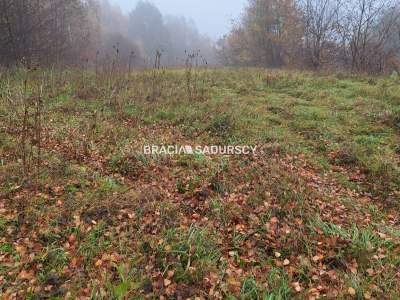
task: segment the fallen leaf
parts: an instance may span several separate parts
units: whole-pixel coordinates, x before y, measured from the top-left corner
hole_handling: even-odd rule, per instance
[[[365,271],[369,274],[367,275],[373,276],[374,274],[374,270],[371,268],[369,268]]]
[[[365,292],[364,294],[364,298],[368,300],[372,298],[370,293],[369,292]]]
[[[100,259],[96,261],[95,266],[96,267],[101,267],[103,263],[104,262]]]
[[[320,261],[323,257],[324,256],[318,255],[315,256],[311,259],[315,262],[316,262]]]
[[[356,290],[352,287],[349,287],[348,289],[348,293],[353,296],[357,295],[356,294]]]
[[[299,282],[296,282],[292,283],[292,284],[296,292],[301,292],[302,289]]]
[[[167,279],[164,279],[164,286],[166,286],[166,287],[170,285],[171,284],[171,280]]]
[[[22,270],[19,274],[19,278],[23,279],[24,280],[30,280],[34,278],[34,273],[33,271],[29,271],[29,272],[25,270]]]
[[[173,277],[175,272],[173,270],[169,270],[167,273],[167,277],[170,278],[172,278]]]
[[[270,221],[270,223],[275,224],[275,223],[279,223],[279,219],[276,217],[272,217]]]

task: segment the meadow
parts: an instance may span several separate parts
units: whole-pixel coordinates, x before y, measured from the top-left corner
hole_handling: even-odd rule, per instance
[[[0,293],[4,299],[361,299],[399,299],[400,294],[400,79],[398,75],[376,77],[360,75],[313,73],[287,70],[204,68],[120,71],[118,70],[11,70],[0,73]],[[259,150],[253,155],[147,155],[142,152],[145,145],[254,145]]]

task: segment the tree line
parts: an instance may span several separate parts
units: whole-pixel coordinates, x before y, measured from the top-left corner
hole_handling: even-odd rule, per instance
[[[87,4],[77,0],[36,0],[0,0],[0,62],[6,65],[10,65],[17,62],[29,65],[34,62],[49,63],[62,60],[67,61],[73,60],[84,49],[89,32],[88,24],[86,19],[87,9]]]
[[[355,72],[380,73],[392,70],[399,71],[400,39],[400,7],[399,0],[249,0],[248,5],[242,17],[233,27],[230,33],[218,41],[219,58],[227,65],[236,65],[274,67],[304,67],[314,69],[326,69],[347,70]]]
[[[221,63],[225,65],[268,67],[297,67],[301,68],[347,70],[354,72],[381,73],[400,69],[400,0],[250,0],[242,16],[233,26],[229,34],[220,39],[216,45],[206,36],[199,33],[193,22],[183,17],[165,16],[150,2],[140,0],[130,14],[125,14],[106,0],[0,0],[0,65],[10,66],[17,65],[33,66],[66,65],[110,65],[127,68],[153,66],[161,57],[163,65],[183,65],[189,53],[198,53],[202,63]]]
[[[30,66],[39,65],[43,66],[56,65],[95,65],[116,64],[120,67],[138,67],[151,66],[154,62],[157,53],[161,53],[163,65],[178,65],[184,63],[186,53],[200,50],[202,57],[210,63],[215,63],[215,51],[213,43],[208,37],[200,34],[193,22],[183,17],[165,16],[150,2],[140,1],[132,11],[126,15],[117,7],[112,5],[106,0],[0,0],[0,64],[5,66],[22,65]]]

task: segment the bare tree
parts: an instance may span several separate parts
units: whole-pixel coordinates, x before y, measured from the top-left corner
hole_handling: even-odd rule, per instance
[[[0,0],[0,62],[7,63],[12,62],[17,63],[23,63],[29,66],[37,63],[44,64],[54,63],[77,57],[77,53],[86,45],[88,40],[87,19],[87,3],[80,0]]]
[[[336,26],[340,17],[339,12],[343,4],[341,0],[305,0],[302,4],[304,28],[305,49],[306,63],[311,64],[313,68],[318,69],[325,63],[326,57],[324,57],[329,47],[337,41],[338,36],[336,30]]]
[[[388,43],[398,21],[400,16],[399,11],[395,9],[395,4],[393,1],[373,0],[356,0],[354,5],[348,10],[349,30],[350,34],[349,39],[349,46],[352,71],[375,72],[382,72],[385,66],[385,63],[391,50],[387,48]]]

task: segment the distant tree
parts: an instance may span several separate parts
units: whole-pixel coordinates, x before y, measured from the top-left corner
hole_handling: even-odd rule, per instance
[[[139,1],[134,10],[130,14],[128,28],[130,38],[142,45],[143,48],[151,60],[153,58],[157,50],[161,50],[165,53],[170,53],[171,46],[168,32],[164,24],[163,17],[158,8],[149,2]]]
[[[200,50],[203,56],[210,62],[214,60],[214,45],[210,39],[199,34],[194,24],[184,18],[172,17],[164,18],[160,12],[152,3],[140,1],[132,12],[127,16],[116,6],[111,5],[108,0],[0,0],[0,64],[6,65],[19,64],[30,66],[37,64],[43,65],[66,64],[82,65],[82,61],[101,63],[109,62],[118,51],[118,62],[120,66],[129,66],[135,59],[135,65],[143,65],[144,61],[151,62],[154,58],[157,51],[161,51],[163,64],[167,66],[184,62],[185,50]]]
[[[304,43],[305,57],[305,63],[310,65],[316,69],[320,68],[325,63],[333,57],[326,56],[332,48],[332,45],[337,42],[339,36],[337,33],[337,26],[340,20],[340,10],[343,4],[343,0],[306,0],[301,3],[301,8],[303,13],[304,35],[305,45]]]
[[[295,2],[291,0],[249,0],[249,4],[239,24],[235,26],[230,34],[226,38],[226,42],[231,49],[230,51],[233,56],[231,60],[235,63],[241,63],[259,66],[278,67],[293,63],[296,55],[301,44],[302,32],[302,24],[300,14]]]
[[[399,0],[249,0],[248,5],[240,22],[234,25],[230,33],[218,42],[219,57],[224,63],[236,65],[250,65],[271,67],[290,66],[298,64],[316,69],[325,68],[343,68],[356,72],[381,73],[389,69],[388,65],[392,65],[399,69],[400,35],[400,17]]]
[[[88,46],[89,38],[89,29],[87,15],[87,3],[79,0],[39,0],[35,1],[21,0],[0,0],[0,62],[5,63],[23,63],[29,65],[37,63],[42,64],[52,64],[57,63],[70,62],[75,59],[84,48]]]
[[[348,28],[350,33],[348,39],[352,71],[373,72],[383,72],[388,56],[392,49],[388,49],[390,39],[398,23],[400,16],[400,11],[396,9],[395,2],[379,0],[356,0],[351,3],[351,9],[348,10]]]
[[[385,46],[385,51],[388,57],[387,65],[388,71],[394,70],[400,73],[400,19],[398,18],[393,26],[387,42]],[[393,11],[400,15],[400,5],[397,5],[394,9],[389,11],[384,14],[383,18],[384,22],[392,17]]]
[[[94,60],[97,63],[102,65],[107,64],[109,65],[113,63],[117,65],[120,68],[129,68],[129,65],[134,66],[142,66],[143,64],[144,52],[134,40],[129,36],[128,29],[129,20],[127,16],[123,14],[119,7],[111,5],[108,0],[102,0],[97,3],[97,8],[95,8],[97,18],[91,23],[97,23],[98,29],[98,39],[95,45],[97,55]]]
[[[207,63],[214,64],[216,61],[214,43],[206,36],[201,35],[195,25],[194,22],[183,17],[167,16],[169,17],[165,17],[165,26],[168,32],[168,35],[170,39],[171,51],[170,57],[173,57],[173,60],[168,62],[174,65],[179,64],[183,64],[185,60],[185,51],[188,52],[200,51],[200,55]]]
[[[219,39],[218,40],[216,44],[216,57],[219,62],[223,65],[230,65],[232,64],[231,59],[233,57],[231,53],[230,52],[231,49],[228,40],[228,35],[225,35]]]

